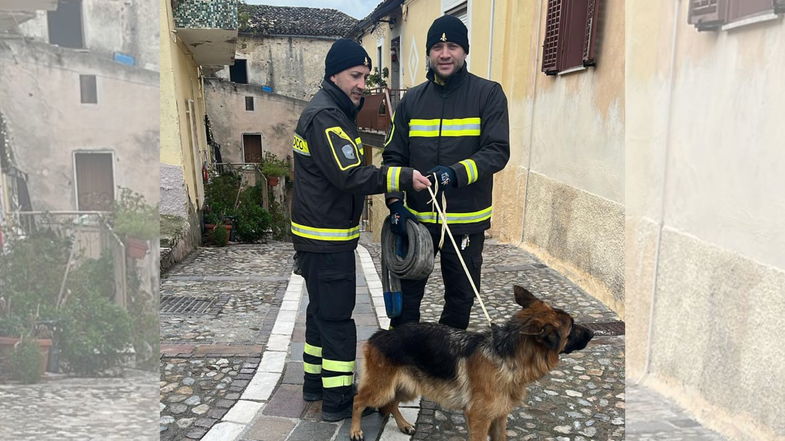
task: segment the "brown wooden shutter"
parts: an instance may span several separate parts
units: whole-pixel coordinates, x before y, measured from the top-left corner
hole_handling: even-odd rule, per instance
[[[545,36],[543,44],[543,50],[542,71],[548,75],[554,75],[558,73],[559,69],[558,63],[559,59],[559,39],[561,24],[561,16],[563,0],[548,0],[548,7],[547,11]]]
[[[728,21],[735,20],[768,12],[773,12],[775,7],[774,0],[736,0],[730,2],[730,5],[728,15]]]
[[[695,25],[697,29],[701,31],[708,30],[714,30],[718,29],[727,22],[728,6],[728,0],[690,0],[689,5],[689,23]]]
[[[588,0],[587,7],[586,25],[585,30],[584,42],[583,65],[586,66],[592,66],[596,64],[596,54],[598,30],[601,4],[601,0]]]

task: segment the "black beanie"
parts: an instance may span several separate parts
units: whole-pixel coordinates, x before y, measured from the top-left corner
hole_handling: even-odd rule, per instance
[[[360,65],[364,65],[371,69],[372,65],[371,60],[364,48],[355,41],[348,39],[339,39],[330,48],[325,59],[325,74],[324,78],[328,81],[331,76],[349,68]]]
[[[455,43],[461,46],[468,55],[469,51],[468,30],[462,21],[456,17],[451,15],[445,15],[436,19],[428,30],[426,46],[426,54],[429,54],[431,47],[437,43],[442,41]]]

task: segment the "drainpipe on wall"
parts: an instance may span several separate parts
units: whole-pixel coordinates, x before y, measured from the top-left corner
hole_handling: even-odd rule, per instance
[[[635,385],[640,384],[650,373],[652,345],[652,339],[653,335],[658,274],[659,257],[662,245],[662,234],[664,227],[667,183],[668,177],[668,161],[673,143],[671,138],[673,117],[671,111],[673,100],[673,92],[675,76],[676,50],[682,0],[676,0],[674,4],[674,17],[671,44],[671,56],[669,78],[670,82],[667,108],[669,113],[666,129],[666,137],[667,136],[663,166],[662,194],[657,233],[656,246],[654,261],[653,284],[650,295],[650,309],[647,340],[646,343],[646,357],[643,371],[640,377],[636,380]]]
[[[496,0],[492,0],[491,5],[490,18],[489,41],[488,66],[487,79],[491,80],[492,72],[493,48],[494,38],[495,12],[495,6]]]

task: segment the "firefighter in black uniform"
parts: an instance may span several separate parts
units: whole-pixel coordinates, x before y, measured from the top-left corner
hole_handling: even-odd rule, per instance
[[[388,166],[408,166],[423,170],[439,184],[439,204],[445,198],[447,221],[475,284],[479,290],[485,230],[489,228],[492,211],[493,174],[504,168],[509,158],[509,132],[507,100],[499,83],[480,78],[468,72],[465,63],[469,48],[467,29],[459,19],[453,16],[442,16],[434,21],[427,34],[428,81],[410,89],[402,99],[393,118],[394,122],[383,152],[383,163]],[[441,266],[445,289],[445,303],[439,322],[456,328],[467,329],[474,293],[452,245],[446,235],[441,252]],[[407,219],[417,220],[428,227],[437,250],[440,241],[442,226],[437,210],[431,205],[429,192],[415,193],[388,192],[386,200],[391,213],[390,219],[392,232],[405,237]],[[391,327],[419,320],[421,302],[427,280],[402,280],[403,310],[401,315],[391,320]]]
[[[291,219],[291,231],[297,262],[305,279],[309,297],[306,320],[306,341],[304,351],[304,377],[303,396],[308,402],[323,399],[322,418],[330,422],[351,417],[356,343],[356,330],[352,314],[355,303],[356,280],[354,252],[360,233],[359,223],[365,195],[401,190],[422,190],[431,183],[421,173],[408,167],[390,166],[362,166],[363,148],[355,122],[356,115],[363,103],[362,95],[372,63],[364,49],[354,41],[342,38],[333,44],[325,59],[325,76],[320,89],[300,116],[293,141],[295,177]]]

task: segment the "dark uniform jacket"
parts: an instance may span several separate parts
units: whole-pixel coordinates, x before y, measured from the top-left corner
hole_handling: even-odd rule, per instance
[[[348,96],[330,81],[323,81],[322,86],[301,115],[295,131],[293,146],[294,154],[294,195],[292,204],[291,229],[295,250],[311,252],[339,252],[355,249],[360,233],[359,221],[362,212],[364,195],[412,189],[412,168],[389,166],[363,166],[363,147],[355,122],[355,118],[359,108],[354,106]]]
[[[383,152],[384,164],[390,166],[410,166],[424,173],[437,165],[449,166],[456,172],[457,188],[448,188],[444,191],[447,202],[447,220],[454,234],[467,234],[480,232],[489,228],[492,211],[493,174],[505,167],[509,157],[509,128],[507,102],[504,92],[498,83],[480,78],[468,72],[465,66],[450,77],[445,85],[435,84],[432,70],[428,74],[428,81],[409,90],[404,96],[393,117],[394,122]],[[437,211],[431,207],[429,191],[405,193],[405,204],[430,230],[438,229],[441,222]],[[387,193],[387,197],[402,197],[402,192]]]

